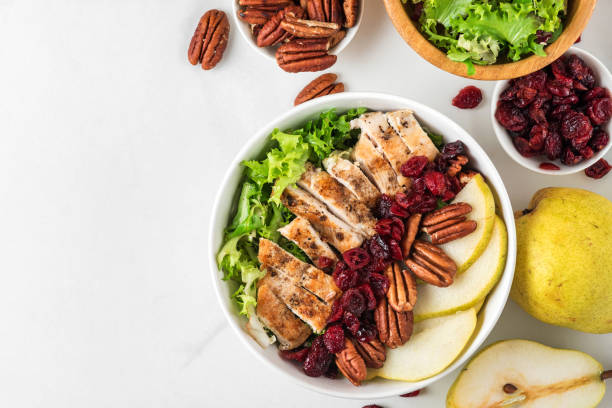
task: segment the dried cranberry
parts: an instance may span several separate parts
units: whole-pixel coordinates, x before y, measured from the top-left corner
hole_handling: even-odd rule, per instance
[[[386,260],[389,256],[389,249],[385,241],[381,237],[380,235],[376,234],[368,240],[366,244],[370,253],[375,259],[379,259]]]
[[[592,132],[592,126],[587,117],[582,113],[574,111],[569,111],[564,116],[561,123],[561,134],[567,141],[577,137],[588,140],[591,136]]]
[[[414,21],[418,21],[420,18],[422,14],[424,5],[423,3],[417,3],[413,5],[412,10],[411,17]]]
[[[419,395],[421,391],[422,390],[417,390],[412,392],[400,395],[400,397],[415,397]]]
[[[424,194],[419,195],[419,201],[412,205],[410,209],[412,213],[419,213],[423,214],[435,210],[437,207],[437,202],[436,198],[432,195],[427,193],[422,193]]]
[[[544,89],[547,78],[546,71],[540,70],[527,75],[516,79],[514,84],[519,88],[534,88],[540,90]]]
[[[565,59],[562,57],[553,62],[550,66],[553,76],[558,79],[565,79],[570,77],[570,74],[568,74],[567,69],[565,62]]]
[[[568,71],[572,76],[574,78],[579,81],[583,84],[589,89],[593,87],[595,83],[595,77],[591,68],[586,65],[583,60],[575,55],[571,55],[568,60],[567,65]]]
[[[402,251],[400,246],[396,240],[392,239],[390,239],[389,241],[388,239],[388,244],[390,251],[391,258],[397,260],[402,260],[403,258]]]
[[[560,135],[557,131],[553,129],[545,140],[544,145],[544,152],[549,160],[555,160],[559,158],[561,154],[563,145],[562,140]]]
[[[344,312],[343,317],[343,323],[349,332],[350,332],[354,335],[359,329],[361,324],[357,316],[349,312]]]
[[[328,327],[326,331],[323,336],[324,343],[330,353],[335,354],[341,351],[345,348],[345,338],[343,328],[339,325],[333,325],[335,326]]]
[[[343,253],[343,258],[346,263],[350,269],[356,270],[365,267],[369,263],[371,259],[369,253],[365,249],[361,248],[353,248]]]
[[[589,142],[589,144],[595,152],[602,150],[609,142],[609,136],[603,129],[597,129],[593,131],[592,137]]]
[[[366,323],[368,324],[362,324],[361,326],[354,335],[360,342],[368,342],[374,339],[378,336],[378,332],[376,326],[372,324]]]
[[[286,360],[292,360],[300,362],[304,362],[305,361],[309,351],[309,348],[301,348],[303,349],[289,350],[283,350],[279,351],[279,353],[280,357]]]
[[[390,217],[378,221],[375,227],[376,232],[381,236],[390,237],[398,241],[402,239],[404,232],[404,224],[400,218],[394,217]]]
[[[561,79],[549,79],[546,84],[548,91],[554,96],[565,97],[570,95],[573,84],[571,79],[568,79],[568,82]]]
[[[365,311],[366,307],[366,301],[361,291],[357,288],[350,288],[342,295],[341,302],[342,307],[345,312],[349,312],[358,317]]]
[[[333,354],[330,353],[324,345],[322,336],[318,336],[314,341],[304,362],[304,366],[303,366],[305,374],[312,377],[318,377],[324,374],[328,369],[333,360]]]
[[[390,208],[394,201],[390,195],[382,194],[378,200],[376,205],[373,211],[374,215],[379,218],[385,218],[391,216]]]
[[[594,87],[594,88],[590,90],[584,94],[583,99],[585,101],[589,101],[595,99],[604,98],[609,97],[609,93],[607,89],[602,87]]]
[[[401,206],[398,202],[394,202],[391,206],[391,208],[390,213],[398,217],[405,218],[409,216],[410,212],[406,209]]]
[[[333,323],[339,321],[342,317],[344,312],[342,308],[341,303],[338,299],[333,303],[332,308],[332,310],[329,318],[328,319],[328,323]]]
[[[376,404],[370,404],[362,407],[363,408],[384,408]],[[419,4],[423,4],[421,3],[416,3]]]
[[[480,89],[474,86],[467,86],[459,91],[459,93],[454,97],[452,101],[452,105],[462,109],[472,109],[478,106],[482,99],[482,93]]]
[[[538,152],[542,150],[544,146],[544,142],[548,135],[548,129],[545,127],[540,125],[536,125],[532,127],[530,132],[529,147],[534,151]]]
[[[598,99],[594,99],[588,102],[586,111],[588,116],[595,125],[600,125],[609,121],[612,116],[612,100],[609,98],[600,98]]]
[[[536,155],[536,153],[529,145],[529,141],[526,139],[522,137],[515,137],[513,140],[514,145],[517,150],[522,156],[527,157],[532,157]]]
[[[442,160],[449,160],[454,158],[459,155],[467,154],[467,148],[463,142],[457,140],[457,141],[445,144],[442,149],[441,156]]]
[[[553,106],[562,105],[573,105],[578,103],[579,99],[577,95],[573,94],[570,95],[566,97],[562,97],[554,96],[552,99],[552,104]]]
[[[537,89],[524,87],[526,88],[520,88],[513,103],[519,108],[523,108],[530,104],[534,100],[538,93]]]
[[[413,156],[406,162],[401,166],[400,170],[403,176],[415,178],[421,176],[424,169],[427,165],[429,161],[428,161],[427,157],[423,156]]]
[[[511,101],[516,98],[516,94],[518,90],[519,89],[513,86],[511,86],[507,88],[500,94],[499,99],[502,101]]]
[[[612,167],[605,159],[601,159],[589,167],[585,170],[585,174],[589,177],[596,179],[599,179],[605,176],[612,168]]]
[[[545,110],[540,107],[534,102],[529,107],[528,111],[528,115],[535,123],[539,124],[543,124],[547,123],[546,114]]]
[[[345,262],[341,261],[337,263],[332,276],[337,286],[343,291],[345,291],[357,285],[358,281],[358,274],[355,270],[351,270]]]
[[[325,256],[319,256],[318,260],[317,258],[316,266],[321,269],[326,269],[332,266],[333,260]]]
[[[572,110],[571,106],[569,105],[559,105],[554,108],[553,109],[550,114],[551,118],[558,121],[561,120],[566,113]]]
[[[362,293],[362,295],[365,297],[367,310],[374,310],[376,307],[377,303],[376,298],[371,287],[369,283],[365,283],[356,288]]]
[[[574,43],[575,44],[580,43],[581,41],[581,34],[576,40]]]
[[[446,181],[443,173],[436,171],[430,171],[425,174],[425,182],[428,189],[434,196],[442,196],[446,190],[447,186],[446,185]]]
[[[411,189],[413,192],[421,194],[425,192],[426,188],[425,179],[422,177],[415,179],[414,180],[412,184]]]
[[[552,33],[541,30],[537,30],[536,33],[536,39],[537,43],[542,44],[547,44],[550,40],[552,37]]]
[[[370,274],[374,273],[378,273],[384,271],[388,264],[388,260],[374,257],[368,266],[360,270],[363,275],[360,276],[360,282],[364,282],[370,278]]]
[[[574,152],[571,148],[567,147],[565,147],[560,158],[562,163],[569,166],[574,165],[582,161],[584,159],[578,153]]]
[[[560,170],[560,167],[552,163],[546,162],[542,162],[544,163],[540,163],[539,168],[546,170]]]
[[[376,298],[379,299],[383,298],[386,294],[389,288],[390,283],[388,279],[384,275],[377,273],[373,273],[370,277],[370,286]]]
[[[588,146],[585,146],[579,150],[580,155],[586,160],[587,160],[593,157],[595,153],[591,147],[587,145]]]
[[[527,120],[524,115],[513,103],[509,102],[501,102],[497,108],[495,113],[495,117],[498,122],[505,128],[511,131],[515,132],[519,132],[523,130],[527,125]]]

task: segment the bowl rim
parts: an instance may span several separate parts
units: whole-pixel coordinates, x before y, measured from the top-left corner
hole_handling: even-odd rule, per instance
[[[558,176],[574,174],[584,170],[592,165],[604,156],[609,151],[612,146],[610,142],[601,150],[591,158],[576,165],[570,166],[564,165],[557,160],[553,161],[561,170],[548,170],[539,168],[539,164],[546,162],[553,162],[541,156],[528,158],[520,155],[510,140],[510,136],[506,130],[497,121],[495,117],[495,113],[500,94],[510,81],[508,80],[501,80],[496,83],[490,99],[490,119],[494,132],[499,143],[508,156],[509,156],[517,163],[530,170],[541,174]],[[572,46],[562,55],[570,55],[574,54],[584,59],[588,59],[591,67],[599,78],[600,85],[607,83],[607,88],[611,90],[612,82],[612,75],[606,66],[592,54],[576,46]],[[612,120],[605,125],[609,134],[612,129]]]
[[[436,110],[411,99],[384,93],[364,92],[346,92],[318,98],[297,106],[274,118],[250,137],[235,156],[224,175],[216,193],[212,209],[208,234],[208,246],[209,264],[214,291],[226,318],[242,343],[258,360],[305,388],[323,394],[348,399],[371,399],[391,397],[423,388],[447,376],[473,356],[482,345],[498,322],[507,302],[513,278],[516,258],[516,233],[512,207],[508,193],[500,174],[488,155],[473,137],[450,118]],[[364,100],[379,101],[374,103],[388,103],[394,105],[399,109],[403,106],[408,106],[417,113],[427,110],[431,114],[438,115],[446,119],[447,123],[456,129],[462,138],[475,146],[477,151],[470,153],[486,163],[493,170],[485,176],[490,186],[494,187],[499,206],[497,213],[505,222],[508,234],[507,255],[505,268],[494,290],[500,290],[502,299],[496,309],[491,311],[488,326],[484,324],[474,331],[470,340],[455,360],[442,371],[426,379],[414,382],[394,381],[402,385],[402,390],[379,390],[375,387],[366,391],[356,386],[353,392],[345,392],[310,383],[301,371],[296,370],[295,375],[288,373],[266,360],[260,346],[255,343],[237,322],[234,314],[229,308],[221,289],[220,272],[216,263],[216,255],[219,249],[214,247],[215,237],[215,221],[226,207],[228,203],[222,203],[222,197],[235,170],[253,147],[264,140],[277,125],[312,108],[342,100],[354,101],[357,106]],[[489,298],[482,309],[486,309]]]
[[[445,53],[427,40],[421,33],[408,15],[401,0],[384,0],[386,11],[396,30],[408,45],[424,59],[433,65],[449,73],[470,79],[483,80],[495,80],[510,79],[533,72],[549,64],[560,56],[575,43],[586,26],[598,0],[573,0],[578,2],[576,16],[569,24],[565,26],[562,33],[557,40],[545,48],[547,55],[543,57],[532,55],[515,62],[487,65],[474,65],[476,71],[474,75],[467,75],[467,69],[465,64],[450,60]]]
[[[254,51],[269,60],[276,61],[275,54],[275,48],[267,47],[258,47],[254,40],[248,27],[249,25],[238,17],[238,12],[241,6],[238,3],[239,0],[232,0],[232,11],[234,23],[240,33],[241,36]],[[362,3],[357,17],[357,23],[352,27],[347,29],[346,35],[336,46],[329,50],[329,54],[334,55],[339,55],[349,44],[357,34],[362,21],[365,7]]]

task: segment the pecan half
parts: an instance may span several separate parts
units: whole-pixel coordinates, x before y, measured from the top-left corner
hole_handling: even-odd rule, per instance
[[[400,313],[395,311],[388,304],[386,297],[380,300],[374,313],[374,317],[379,334],[379,338],[382,343],[391,348],[396,348],[406,343],[411,336],[414,324],[412,311]]]
[[[478,174],[477,172],[470,170],[464,170],[459,173],[458,177],[462,188],[463,187],[474,177],[474,176]]]
[[[304,17],[304,11],[300,6],[290,5],[279,11],[267,21],[258,34],[256,42],[259,47],[273,46],[282,42],[289,38],[290,34],[285,31],[281,25],[281,24],[288,14],[289,15],[299,18]]]
[[[477,222],[473,220],[466,220],[451,225],[432,233],[431,234],[431,242],[435,244],[443,244],[466,236],[473,232],[477,227]]]
[[[346,35],[346,31],[344,30],[340,30],[328,38],[329,46],[330,49],[336,46]]]
[[[423,219],[422,225],[426,227],[433,226],[442,222],[448,221],[448,220],[466,215],[472,211],[472,207],[468,203],[460,202],[445,206],[426,215]]]
[[[383,366],[386,359],[386,348],[378,339],[374,339],[368,342],[363,342],[355,341],[354,345],[356,349],[364,360],[367,367],[372,368],[380,368]]]
[[[418,231],[422,216],[419,212],[410,216],[405,223],[405,228],[406,232],[401,242],[401,247],[404,258],[408,257],[412,246],[418,232]]]
[[[342,5],[340,0],[327,0],[325,3],[325,7],[326,21],[342,25],[344,18],[344,13]]]
[[[279,11],[275,9],[270,9],[251,7],[246,7],[239,9],[238,13],[238,17],[242,20],[250,24],[254,24],[258,25],[260,24],[264,24]]]
[[[322,22],[314,20],[307,20],[296,18],[287,13],[284,20],[279,24],[285,31],[290,33],[299,38],[326,38],[331,36],[340,30],[340,25],[333,23]]]
[[[280,8],[288,6],[288,5],[293,4],[293,0],[239,0],[238,4],[241,6],[254,6],[258,7],[265,6],[275,6]]]
[[[459,155],[452,159],[451,159],[449,163],[449,167],[447,170],[447,174],[452,177],[458,174],[462,169],[464,165],[468,163],[469,160],[467,156],[463,155]]]
[[[399,264],[393,262],[385,271],[385,275],[389,281],[390,285],[386,295],[389,305],[397,312],[407,312],[413,310],[417,300],[417,288],[416,281],[409,271],[401,268]]]
[[[343,83],[336,84],[334,83],[338,76],[329,72],[328,74],[324,74],[318,77],[307,85],[302,90],[295,99],[294,104],[296,106],[309,100],[322,96],[328,95],[328,94],[341,92],[345,89]]]
[[[325,12],[325,8],[324,4],[325,0],[309,0],[308,2],[307,9],[308,15],[311,20],[326,21]]]
[[[365,380],[367,373],[366,365],[364,360],[356,349],[354,344],[349,338],[345,338],[345,348],[334,356],[336,356],[336,364],[341,373],[355,386],[359,386],[363,380]]]
[[[348,28],[352,27],[356,24],[358,16],[359,10],[359,0],[344,0],[343,4],[343,8],[345,17],[345,22],[344,26]]]
[[[188,51],[188,60],[194,66],[201,61],[202,69],[209,70],[215,67],[221,59],[226,48],[229,35],[229,23],[226,14],[222,11],[213,9],[206,12],[201,18],[192,37]]]
[[[329,43],[328,39],[295,39],[279,47],[276,53],[276,59],[280,68],[288,72],[296,73],[299,72],[312,72],[324,70],[330,67],[336,62],[337,58],[335,55],[329,55],[327,51],[329,48]]]
[[[457,268],[453,260],[445,254],[443,250],[428,242],[417,240],[414,245],[414,249],[412,257],[404,260],[409,269],[420,279],[435,286],[446,287],[452,284]]]

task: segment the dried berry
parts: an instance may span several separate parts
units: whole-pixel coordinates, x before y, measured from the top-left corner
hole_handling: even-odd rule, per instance
[[[537,89],[524,87],[518,90],[514,103],[518,108],[523,108],[530,104],[534,100],[538,93]]]
[[[585,170],[585,174],[589,177],[596,179],[599,179],[605,176],[612,168],[608,162],[604,159],[601,159],[589,167]]]
[[[353,248],[343,253],[343,258],[346,263],[350,269],[356,270],[365,267],[369,263],[371,259],[369,254],[366,249],[360,248]]]
[[[592,126],[588,118],[582,113],[575,111],[570,111],[565,114],[561,122],[561,134],[566,140],[570,140],[579,137],[582,141],[585,137],[588,142],[592,134]]]
[[[358,317],[366,310],[366,301],[361,291],[357,288],[351,288],[346,291],[342,296],[341,301],[341,305],[346,314],[347,311]]]
[[[400,170],[403,176],[408,177],[416,178],[422,176],[423,171],[429,162],[426,156],[415,156],[411,158],[401,166]]]
[[[432,195],[427,193],[423,193],[419,196],[419,200],[415,204],[410,207],[410,211],[413,213],[419,213],[423,214],[435,210],[437,207],[437,199]],[[446,187],[446,182],[445,185]]]
[[[373,214],[378,218],[386,218],[391,216],[390,209],[394,201],[390,195],[382,194],[378,200],[373,210]]]
[[[389,258],[389,249],[387,245],[380,235],[376,234],[370,238],[366,243],[368,249],[370,254],[376,259],[380,259],[385,260]]]
[[[377,337],[378,333],[376,326],[373,324],[365,323],[367,324],[362,324],[355,334],[354,334],[358,341],[363,342],[369,342]]]
[[[582,59],[575,55],[571,55],[567,62],[567,68],[572,77],[579,81],[589,89],[593,87],[595,83],[595,77],[591,68],[587,66]]]
[[[537,30],[536,33],[536,41],[540,44],[546,44],[551,40],[552,36],[553,33],[544,31],[542,30]]]
[[[585,159],[583,160],[587,160],[593,157],[595,153],[591,147],[589,146],[585,146],[579,150],[579,154]]]
[[[454,158],[459,155],[463,155],[467,154],[467,148],[463,142],[458,140],[450,143],[446,143],[442,149],[441,156],[440,156],[444,161],[449,160]],[[444,164],[446,168],[446,163],[444,163]]]
[[[395,260],[402,260],[403,256],[401,248],[399,244],[396,240],[392,239],[390,239],[389,241],[388,239],[388,244],[390,251],[391,258]]]
[[[279,351],[279,353],[280,357],[286,360],[292,360],[300,362],[304,362],[305,361],[309,351],[309,348],[300,348],[302,349],[290,350],[285,350]]]
[[[522,137],[515,137],[513,140],[514,145],[517,150],[522,156],[527,157],[532,157],[536,155],[537,154],[529,145],[529,141],[526,139]]]
[[[472,109],[478,106],[482,99],[482,93],[480,89],[474,86],[468,86],[459,91],[459,93],[452,99],[452,105],[462,109]]]
[[[561,162],[564,164],[569,166],[574,165],[582,161],[584,159],[578,153],[574,152],[571,148],[567,147],[566,146],[563,150],[561,157]]]
[[[425,179],[421,177],[414,180],[412,186],[411,185],[411,190],[416,193],[422,194],[425,192],[426,188]]]
[[[391,207],[390,213],[398,217],[405,218],[409,216],[410,212],[406,209],[402,207],[399,203],[395,202],[394,202]]]
[[[579,101],[578,95],[573,94],[568,95],[570,96],[564,97],[553,96],[552,100],[552,104],[553,106],[562,105],[572,105],[577,104]]]
[[[344,312],[343,317],[343,323],[346,328],[354,335],[359,329],[361,324],[357,316],[356,316],[349,312]]]
[[[325,256],[319,256],[318,260],[317,258],[316,266],[321,269],[326,269],[330,267],[332,265],[333,261],[333,260]]]
[[[548,135],[548,129],[541,125],[536,125],[532,127],[530,133],[529,146],[534,152],[539,152],[543,149],[545,140]]]
[[[304,362],[304,366],[303,366],[305,374],[312,377],[318,377],[324,374],[328,369],[333,360],[333,355],[327,349],[324,344],[322,336],[318,336],[314,341]]]
[[[559,105],[552,109],[552,110],[550,114],[551,118],[555,120],[560,121],[566,113],[572,110],[571,106],[569,105]]]
[[[496,120],[505,128],[511,131],[515,132],[519,132],[523,130],[527,126],[528,122],[523,113],[513,103],[509,102],[501,102],[497,108],[495,115]]]
[[[380,235],[386,237],[390,237],[398,241],[402,239],[404,232],[404,224],[400,218],[394,217],[389,217],[378,221],[375,227],[376,232]],[[397,195],[396,198],[397,201]]]
[[[568,74],[567,69],[565,62],[565,58],[561,57],[553,62],[550,66],[553,76],[558,79],[565,79],[570,77],[570,74]]]
[[[339,325],[333,325],[335,326],[328,327],[326,331],[323,335],[323,340],[326,347],[330,353],[335,354],[341,351],[345,348],[345,338],[343,328]]]
[[[367,310],[374,310],[376,307],[377,303],[376,298],[372,289],[369,283],[365,283],[356,288],[362,293],[366,300],[366,306]]]
[[[546,162],[542,162],[544,163],[540,163],[539,168],[546,170],[560,170],[560,167],[552,163]]]
[[[331,379],[336,379],[338,376],[339,372],[337,367],[335,363],[332,362],[329,366],[328,370],[325,372],[324,376]]]
[[[540,70],[519,78],[515,79],[515,84],[517,88],[534,88],[540,90],[544,89],[546,84],[547,76],[546,72]]]
[[[584,94],[583,99],[585,101],[589,101],[595,99],[604,98],[609,97],[609,93],[607,89],[602,87],[594,87],[594,88],[590,90]]]
[[[588,102],[586,110],[587,114],[591,120],[595,125],[600,125],[605,123],[609,121],[612,116],[612,100],[609,98],[600,98],[598,99],[594,99]]]
[[[546,114],[546,112],[542,107],[537,105],[535,100],[529,107],[528,111],[528,115],[530,119],[532,119],[535,123],[539,124],[543,124],[547,123]]]
[[[435,196],[442,196],[445,192],[447,187],[446,184],[446,180],[444,176],[441,172],[435,171],[429,171],[424,175],[426,185],[429,191]]]
[[[376,298],[379,299],[383,298],[386,294],[389,288],[390,284],[388,280],[383,274],[376,273],[371,274],[369,279],[372,290]]]
[[[421,391],[422,390],[417,390],[412,392],[400,395],[400,397],[415,397],[419,395]]]
[[[563,145],[561,137],[559,133],[554,128],[545,140],[544,145],[544,152],[549,160],[555,160],[559,158],[561,154]]]
[[[602,150],[609,142],[609,136],[604,130],[600,129],[595,129],[593,132],[592,137],[589,142],[589,144],[595,152]]]
[[[337,263],[332,276],[337,286],[343,291],[345,291],[357,285],[359,276],[355,270],[351,270],[345,262],[341,261]]]
[[[332,310],[329,318],[328,319],[328,323],[333,323],[339,321],[343,316],[344,312],[342,308],[340,300],[336,300],[333,304],[332,306]]]

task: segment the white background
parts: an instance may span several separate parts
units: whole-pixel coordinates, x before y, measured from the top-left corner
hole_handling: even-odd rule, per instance
[[[340,400],[305,391],[261,364],[246,351],[230,329],[212,293],[206,251],[210,208],[221,178],[235,152],[260,127],[291,107],[296,93],[317,74],[286,74],[248,47],[233,25],[224,59],[214,70],[206,72],[189,64],[185,53],[196,23],[205,10],[216,7],[231,13],[230,0],[172,1],[115,1],[71,0],[50,1],[0,0],[0,407],[210,407],[215,406],[358,407],[375,401]],[[483,146],[500,170],[516,210],[524,207],[535,190],[547,186],[579,186],[612,198],[612,175],[598,182],[581,174],[563,177],[537,175],[518,166],[503,152],[495,139],[489,119],[489,99],[494,83],[470,81],[440,71],[419,58],[398,36],[379,1],[368,0],[361,30],[333,68],[349,90],[386,92],[412,98],[443,112],[468,130]],[[612,335],[589,335],[537,322],[510,301],[490,339],[521,338],[537,340],[553,346],[582,349],[612,369]],[[579,45],[612,67],[612,1],[601,0]],[[393,398],[377,402],[386,407],[441,407],[455,372],[412,400]],[[478,110],[461,112],[449,103],[459,89],[472,83],[482,88],[486,98]],[[600,406],[612,407],[612,392]]]

